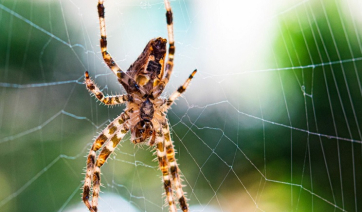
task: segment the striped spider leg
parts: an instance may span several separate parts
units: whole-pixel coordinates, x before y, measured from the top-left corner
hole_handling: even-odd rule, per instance
[[[165,138],[163,133],[160,129],[160,131],[156,132],[156,137],[155,142],[157,157],[159,163],[159,167],[162,173],[162,178],[163,180],[166,197],[166,202],[168,203],[170,212],[175,212],[177,211],[173,195],[172,187],[172,183],[170,177],[170,168],[166,150],[165,145]]]
[[[119,81],[127,91],[137,91],[142,93],[143,94],[145,93],[143,89],[138,86],[134,79],[125,73],[116,63],[108,52],[107,49],[107,39],[105,23],[105,10],[104,3],[103,5],[104,0],[98,0],[98,4],[97,6],[99,19],[100,27],[101,38],[100,41],[100,45],[103,59],[107,65],[117,77]]]
[[[189,77],[182,86],[181,86],[174,92],[170,95],[166,103],[166,105],[164,105],[166,111],[167,110],[168,110],[175,100],[185,91],[192,79],[197,72],[196,68],[190,75]]]
[[[107,41],[105,23],[105,8],[103,4],[104,0],[98,0],[98,13],[100,24],[101,37],[100,42],[102,56],[106,64],[118,78],[118,82],[123,86],[127,94],[121,95],[105,96],[103,93],[90,78],[88,72],[85,72],[85,84],[90,93],[94,95],[98,100],[106,105],[113,105],[126,104],[126,107],[122,113],[105,128],[95,140],[89,152],[87,159],[86,172],[83,190],[83,202],[91,212],[97,212],[101,178],[101,167],[129,130],[132,142],[139,145],[143,144],[155,147],[160,169],[162,172],[162,176],[166,197],[170,212],[176,212],[177,208],[175,203],[174,196],[176,196],[179,204],[183,212],[188,212],[188,205],[182,187],[179,168],[175,158],[175,152],[171,138],[166,113],[176,99],[185,91],[194,75],[197,73],[195,69],[184,84],[167,99],[160,97],[165,87],[169,81],[173,68],[173,64],[175,49],[173,33],[173,18],[170,4],[168,0],[164,0],[166,9],[166,18],[169,42],[167,63],[166,59],[167,52],[166,48],[167,40],[160,37],[151,39],[135,62],[130,66],[126,72],[122,71],[109,54],[107,50]],[[96,152],[102,148],[98,156]],[[92,199],[89,198],[92,191]]]
[[[99,191],[100,193],[100,168],[104,163],[112,152],[113,152],[117,145],[123,137],[128,131],[128,125],[124,122],[130,119],[126,112],[124,112],[106,127],[96,139],[93,144],[88,155],[87,159],[86,174],[83,189],[83,201],[90,211],[96,212],[97,210]],[[90,205],[89,200],[90,193],[92,181],[93,181],[93,191],[92,206]],[[104,144],[104,146],[96,161],[96,153]]]
[[[100,101],[106,105],[113,105],[120,104],[124,103],[129,100],[130,96],[131,95],[121,95],[105,96],[96,85],[89,77],[89,74],[87,70],[85,73],[85,82],[86,86],[91,93]]]
[[[172,140],[171,139],[168,121],[166,120],[162,125],[162,131],[164,138],[164,146],[166,154],[166,159],[168,167],[171,173],[172,179],[172,183],[176,190],[176,197],[178,198],[179,204],[183,212],[188,212],[188,206],[185,195],[182,188],[183,187],[181,182],[180,173],[177,162],[175,158],[175,152]],[[171,94],[167,101],[162,106],[163,110],[167,111],[176,99],[185,91],[195,74],[196,74],[197,70],[194,70],[192,73],[182,86],[179,87],[178,90]],[[165,180],[165,176],[163,174],[164,185],[166,192],[167,201],[169,199],[170,210],[171,212],[171,204],[169,196],[167,195],[168,185],[169,181]],[[163,173],[164,174],[162,167],[162,163],[160,162],[160,167]],[[157,154],[161,148],[157,147]],[[160,158],[158,154],[158,160],[160,161]]]
[[[168,36],[169,41],[168,56],[168,60],[166,66],[166,75],[162,81],[167,85],[168,82],[171,76],[171,75],[173,68],[173,63],[175,51],[174,37],[173,30],[174,32],[173,25],[173,16],[170,3],[168,0],[164,0],[166,11],[166,17]]]
[[[168,58],[165,69],[166,74],[162,79],[160,83],[156,86],[154,88],[153,94],[157,96],[161,94],[168,83],[171,76],[174,64],[173,59],[174,61],[175,48],[174,35],[173,30],[174,32],[173,25],[173,14],[171,8],[171,6],[169,0],[164,0],[164,2],[166,10],[166,19],[168,35],[169,46],[168,49]]]
[[[169,124],[167,122],[162,125],[165,143],[165,147],[167,158],[168,165],[171,173],[172,179],[172,183],[175,189],[176,196],[179,202],[180,207],[182,211],[188,211],[188,206],[187,204],[185,195],[183,191],[182,186],[180,175],[180,170],[178,166],[177,162],[175,158],[175,152],[172,140],[171,139],[169,128]],[[166,182],[165,185],[166,187]]]

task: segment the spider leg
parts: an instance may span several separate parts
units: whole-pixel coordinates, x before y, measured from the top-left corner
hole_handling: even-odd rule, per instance
[[[114,139],[110,137],[114,135],[114,134],[122,128],[121,126],[123,126],[125,121],[129,119],[129,116],[125,113],[123,113],[108,125],[96,139],[93,144],[88,155],[87,162],[87,167],[85,179],[83,189],[83,201],[90,211],[92,211],[91,204],[90,206],[89,199],[90,191],[93,172],[94,172],[94,168],[96,153],[103,145],[107,140],[112,139]]]
[[[107,49],[107,39],[105,23],[105,10],[104,3],[103,5],[104,0],[99,0],[97,6],[100,25],[100,29],[101,35],[100,44],[102,55],[103,58],[105,62],[112,71],[118,78],[118,81],[124,86],[126,90],[136,90],[142,93],[143,94],[145,93],[142,87],[139,87],[135,81],[123,71],[121,69],[116,63],[108,52]]]
[[[185,195],[183,191],[180,176],[179,174],[180,170],[178,166],[177,162],[175,158],[175,152],[174,148],[173,143],[170,136],[169,126],[167,122],[162,125],[162,126],[165,139],[165,146],[167,155],[167,159],[169,163],[173,184],[176,190],[176,195],[179,201],[180,206],[183,212],[188,212],[188,206],[187,204]]]
[[[182,86],[179,87],[177,91],[176,91],[170,95],[165,106],[166,107],[165,110],[169,109],[170,107],[177,98],[185,91],[189,84],[191,80],[194,76],[196,74],[197,70],[194,70],[189,77]]]
[[[170,3],[169,0],[164,0],[166,11],[166,17],[168,36],[169,43],[168,54],[168,60],[166,66],[166,74],[163,80],[163,82],[164,82],[166,86],[171,76],[173,68],[173,63],[175,50],[173,28],[173,16]]]
[[[172,189],[172,184],[170,180],[169,167],[169,166],[166,155],[164,143],[164,137],[162,131],[158,132],[156,132],[156,137],[155,142],[156,146],[157,156],[159,163],[160,170],[162,171],[164,187],[166,195],[166,201],[168,202],[169,206],[169,211],[171,212],[175,212],[177,211],[173,196]]]
[[[93,177],[93,189],[92,208],[93,212],[97,212],[98,208],[97,209],[98,204],[98,200],[100,189],[101,176],[100,178],[101,173],[100,169],[106,161],[109,156],[114,151],[116,147],[122,139],[129,129],[127,128],[125,124],[122,124],[119,131],[112,137],[110,138],[108,142],[103,148],[97,159],[94,170]]]
[[[93,80],[91,80],[89,76],[88,71],[86,71],[85,74],[85,84],[89,91],[95,95],[97,99],[106,105],[113,105],[120,104],[124,103],[129,100],[129,95],[121,95],[105,96],[99,89],[96,85]]]

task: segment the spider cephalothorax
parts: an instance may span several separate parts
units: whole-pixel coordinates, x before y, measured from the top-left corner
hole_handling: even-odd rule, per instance
[[[159,110],[160,102],[162,105],[163,99],[158,99],[155,101],[151,99],[146,95],[141,101],[137,101],[137,100],[133,102],[128,104],[128,108],[132,108],[132,111],[130,111],[130,123],[133,127],[130,128],[131,134],[131,139],[134,144],[141,143],[145,141],[150,145],[154,144],[155,135],[154,126],[159,127],[158,123],[162,123],[165,120],[163,112],[160,111]],[[155,114],[155,110],[159,111]]]
[[[160,37],[150,40],[141,54],[138,58],[129,68],[126,72],[122,71],[112,58],[107,49],[107,41],[104,18],[105,10],[102,0],[98,0],[98,12],[100,23],[101,36],[100,43],[103,59],[116,76],[127,92],[125,95],[105,96],[90,78],[88,72],[85,73],[85,83],[89,91],[96,96],[97,99],[107,105],[127,104],[125,110],[103,130],[93,143],[87,158],[87,167],[83,190],[83,201],[90,211],[95,212],[98,210],[98,200],[100,189],[100,169],[110,155],[127,132],[131,131],[131,141],[136,144],[142,143],[155,147],[160,168],[162,172],[164,187],[166,194],[166,201],[171,212],[177,211],[173,193],[173,189],[175,189],[175,195],[183,212],[188,212],[188,205],[182,187],[178,165],[175,158],[175,153],[170,134],[166,112],[177,98],[184,92],[195,74],[196,70],[191,74],[184,84],[167,99],[160,97],[171,76],[175,49],[173,35],[173,26],[172,13],[169,1],[165,0],[166,11],[166,18],[169,42],[168,51],[168,57],[166,62],[166,48],[167,40]],[[93,187],[93,192],[92,203],[89,202],[91,190]],[[101,147],[102,149],[96,158],[96,153]]]

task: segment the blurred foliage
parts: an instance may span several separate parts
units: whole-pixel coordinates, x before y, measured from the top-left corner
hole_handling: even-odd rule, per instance
[[[275,60],[278,67],[296,67],[290,70],[280,72],[281,77],[284,87],[286,102],[291,109],[295,107],[289,105],[306,105],[301,107],[299,112],[291,115],[292,126],[327,135],[332,135],[347,138],[361,139],[359,122],[362,115],[361,87],[360,87],[362,63],[359,59],[362,55],[360,43],[360,28],[355,28],[353,21],[353,14],[346,12],[347,2],[337,1],[314,1],[310,4],[306,4],[293,13],[289,13],[280,17],[279,28],[281,34],[276,41],[274,49]],[[298,154],[298,149],[306,148],[304,142],[300,142],[305,135],[293,137],[293,165],[295,169],[299,167],[308,168],[307,163],[311,168],[310,179],[313,183],[313,191],[328,199],[332,199],[336,205],[343,206],[346,211],[356,211],[355,204],[361,196],[355,196],[355,190],[361,187],[361,158],[361,144],[333,139],[319,138],[312,135],[308,136],[308,159],[300,160],[304,157]],[[333,206],[320,201],[313,201],[313,207],[319,211],[332,211]],[[296,101],[295,94],[305,92],[304,98],[300,98]],[[312,182],[304,183],[302,178],[302,186],[310,187]],[[299,183],[301,179],[293,179],[293,183]],[[329,176],[326,176],[326,167],[329,171]]]

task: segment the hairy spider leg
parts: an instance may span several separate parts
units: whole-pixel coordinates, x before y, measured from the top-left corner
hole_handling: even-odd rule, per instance
[[[100,169],[106,161],[110,154],[114,151],[116,147],[122,139],[129,129],[127,127],[125,123],[120,126],[120,130],[111,138],[109,140],[105,146],[103,148],[97,159],[94,170],[93,179],[93,187],[92,208],[93,212],[97,212],[98,208],[97,209],[98,203],[98,199],[100,191],[100,187],[101,179],[100,174],[101,176],[101,171]]]
[[[169,97],[166,104],[166,110],[170,108],[170,107],[177,98],[184,92],[185,92],[185,91],[188,86],[190,82],[196,73],[198,71],[195,69],[190,75],[189,77],[182,86],[179,87],[177,91],[173,92]]]
[[[175,51],[174,37],[173,20],[173,16],[170,3],[169,0],[164,0],[166,11],[166,17],[168,36],[169,45],[168,52],[168,60],[166,66],[166,74],[163,80],[166,86],[171,76],[173,68],[173,63]]]
[[[83,189],[83,201],[87,207],[91,210],[91,206],[89,202],[89,198],[92,179],[92,176],[94,172],[94,169],[96,153],[103,145],[104,143],[110,139],[113,139],[113,137],[111,138],[117,131],[121,130],[121,126],[123,125],[125,121],[129,119],[129,116],[124,112],[108,125],[96,139],[93,144],[88,155],[87,162],[86,174]]]
[[[175,212],[177,211],[173,196],[172,188],[172,184],[170,179],[169,166],[167,159],[164,143],[164,137],[161,129],[159,132],[156,132],[156,140],[155,138],[156,149],[159,166],[163,176],[163,180],[166,197],[166,201],[168,202],[170,212]]]
[[[133,79],[129,76],[123,71],[121,69],[116,63],[108,52],[107,49],[107,39],[105,23],[105,10],[104,3],[103,5],[104,0],[99,0],[97,6],[100,25],[100,29],[101,35],[100,44],[102,55],[103,58],[105,62],[112,71],[118,78],[118,80],[123,83],[122,84],[125,88],[127,90],[136,90],[140,92],[140,93],[144,95],[145,93],[144,89],[142,87],[138,86],[134,79]]]
[[[128,94],[124,95],[121,95],[105,96],[103,93],[97,86],[94,82],[94,81],[90,79],[88,72],[87,70],[85,73],[85,82],[86,86],[90,92],[94,94],[97,99],[106,105],[115,105],[124,103],[129,100],[129,96]]]
[[[164,2],[166,10],[166,19],[168,35],[169,46],[168,51],[168,59],[166,63],[165,70],[166,74],[165,75],[157,85],[153,89],[152,93],[155,98],[156,98],[160,95],[161,95],[164,89],[168,83],[172,73],[174,63],[173,63],[175,51],[174,37],[173,28],[173,16],[170,3],[169,0],[164,0]]]
[[[174,148],[173,143],[170,136],[169,124],[166,122],[162,125],[163,132],[165,139],[165,145],[167,158],[172,178],[172,182],[176,190],[176,196],[178,199],[181,208],[183,212],[187,212],[188,211],[188,207],[185,195],[182,188],[183,186],[181,182],[180,173],[177,162],[175,158],[175,152]]]

